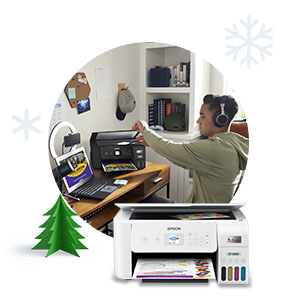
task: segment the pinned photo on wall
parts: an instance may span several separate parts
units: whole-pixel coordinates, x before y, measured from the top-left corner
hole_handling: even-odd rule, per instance
[[[77,102],[77,108],[78,114],[80,114],[86,112],[90,110],[90,98],[84,98],[86,99],[82,99],[78,101]]]

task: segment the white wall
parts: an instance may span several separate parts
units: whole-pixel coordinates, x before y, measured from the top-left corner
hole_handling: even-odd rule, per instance
[[[89,140],[92,132],[99,131],[118,130],[131,129],[132,125],[139,119],[139,112],[142,105],[140,94],[140,85],[141,75],[139,65],[140,61],[140,44],[138,43],[119,47],[102,54],[92,60],[76,72],[85,72],[91,89],[90,96],[90,102],[91,110],[82,114],[78,114],[76,109],[71,107],[63,90],[57,101],[62,103],[63,109],[64,121],[70,121],[81,135],[81,145],[85,147],[88,156],[90,156]],[[121,121],[116,118],[118,87],[118,83],[125,83],[134,95],[136,100],[136,107],[134,111],[126,115],[125,119]],[[111,90],[109,90],[112,98],[99,101],[96,98],[96,75],[95,71],[96,67],[105,68],[110,74],[111,84]],[[55,146],[57,154],[61,154],[61,145],[63,141],[63,136],[68,133],[65,128],[56,136]],[[65,78],[65,86],[71,78]]]
[[[224,77],[212,64],[211,66],[210,83],[210,87],[211,93],[218,95],[223,95],[224,91],[224,87],[225,83]]]
[[[212,69],[211,68],[211,64],[210,64],[201,57],[197,56],[196,54],[195,63],[195,109],[193,112],[193,120],[195,124],[196,122],[199,117],[199,112],[201,105],[202,105],[204,96],[209,93],[214,93],[211,89],[211,79],[212,75],[211,73]]]

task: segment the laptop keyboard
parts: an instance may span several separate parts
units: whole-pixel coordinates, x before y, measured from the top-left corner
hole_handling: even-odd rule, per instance
[[[95,178],[93,179],[84,185],[83,186],[81,189],[77,189],[75,192],[75,194],[80,195],[85,195],[90,196],[104,188],[108,183],[109,179],[103,178]]]

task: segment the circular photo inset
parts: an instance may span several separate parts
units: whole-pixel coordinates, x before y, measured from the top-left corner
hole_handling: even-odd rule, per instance
[[[130,220],[149,220],[168,219],[172,220],[193,219],[204,220],[216,216],[219,220],[231,216],[230,211],[218,213],[214,204],[227,204],[231,202],[239,187],[245,172],[248,158],[249,136],[245,113],[238,97],[238,92],[216,68],[197,54],[177,46],[160,43],[149,42],[124,45],[104,53],[93,59],[67,80],[53,111],[49,131],[49,157],[54,178],[64,198],[77,214],[96,229],[112,236],[120,208],[130,213]]]

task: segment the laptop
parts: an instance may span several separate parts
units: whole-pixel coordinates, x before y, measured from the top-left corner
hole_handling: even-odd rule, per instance
[[[68,162],[73,167],[73,172],[64,177],[63,181],[68,192],[72,196],[77,197],[81,197],[97,199],[101,200],[105,198],[122,185],[118,184],[115,184],[115,180],[111,179],[95,177],[91,169],[89,161],[84,148],[80,146],[80,148],[58,157],[56,159],[58,166],[66,162]]]

